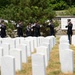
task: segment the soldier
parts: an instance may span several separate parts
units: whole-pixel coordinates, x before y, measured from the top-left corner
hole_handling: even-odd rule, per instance
[[[40,36],[40,24],[39,26],[38,22],[36,22],[33,27],[34,35],[35,36],[37,37]]]
[[[73,34],[72,30],[73,26],[72,22],[71,24],[71,19],[68,19],[68,25],[65,27],[68,28],[67,31],[69,43],[71,44],[71,37]]]
[[[17,33],[18,37],[23,37],[23,24],[20,20],[19,23],[17,25]]]
[[[50,22],[47,27],[51,28],[50,29],[50,36],[53,36],[51,35],[55,36],[54,25],[53,21],[51,19]]]
[[[2,20],[1,23],[1,36],[2,38],[6,37],[6,26],[4,22],[4,20]]]

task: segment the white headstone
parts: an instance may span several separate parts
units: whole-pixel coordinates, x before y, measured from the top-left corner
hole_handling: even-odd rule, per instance
[[[68,43],[60,43],[59,46],[59,50],[61,50],[62,48],[62,50],[66,49],[70,49],[70,44]]]
[[[54,45],[54,41],[52,36],[48,36],[45,38],[50,40],[50,45],[52,49]]]
[[[72,43],[75,47],[75,35],[72,35]]]
[[[10,44],[8,43],[2,43],[1,45],[3,48],[3,55],[9,55],[10,49]]]
[[[46,75],[46,71],[45,62],[45,56],[41,54],[32,54],[32,75]]]
[[[3,49],[4,48],[0,47],[0,67],[1,65],[1,59],[3,55]]]
[[[21,49],[22,53],[22,63],[26,63],[28,61],[27,58],[27,45],[25,44],[21,44],[16,47],[19,49]]]
[[[61,39],[66,38],[64,39],[68,40],[68,36],[67,35],[63,35],[59,38]]]
[[[26,38],[25,39],[25,40],[29,40],[31,44],[31,52],[34,52],[34,42],[33,37],[28,37]]]
[[[45,63],[47,68],[48,64],[48,48],[44,46],[40,46],[36,48],[38,54],[42,54],[45,55]]]
[[[20,38],[18,37],[16,39],[15,37],[16,44],[16,48],[20,43]]]
[[[48,60],[50,60],[50,44],[48,43],[43,43],[43,46],[46,46],[48,49]]]
[[[37,46],[40,46],[40,40],[37,36]]]
[[[10,55],[15,57],[15,65],[16,71],[21,70],[22,70],[22,51],[18,49],[12,49],[14,50],[10,50]]]
[[[68,43],[60,43],[59,46],[59,55],[60,63],[62,61],[61,56],[62,58],[62,49],[65,53],[65,49],[70,49],[70,44]]]
[[[60,38],[60,43],[69,43],[68,36],[64,35],[63,34]]]
[[[49,43],[50,51],[52,50],[51,40],[48,38],[44,38],[43,43]]]
[[[69,49],[70,50],[66,49],[65,48],[65,52],[64,50],[60,51],[62,52],[61,60],[62,58],[61,65],[61,71],[64,73],[69,73],[67,72],[72,73],[74,72],[74,55],[73,50]]]
[[[2,43],[2,38],[0,38],[0,46]]]
[[[37,37],[33,37],[34,43],[34,47],[35,49],[38,45],[38,38]]]
[[[2,41],[2,43],[9,43],[10,45],[10,49],[17,47],[16,46],[16,40],[11,38],[3,38]]]
[[[42,36],[37,37],[38,39],[38,45],[39,47],[42,43],[44,39],[44,37]]]
[[[22,39],[20,44],[26,44],[27,46],[27,56],[31,56],[31,42],[28,40],[23,40],[22,42]]]
[[[1,60],[1,75],[16,75],[15,70],[15,58],[11,56],[3,56]]]
[[[18,37],[20,40],[20,45],[23,41],[24,40],[26,39],[23,37]]]
[[[64,39],[60,40],[60,43],[69,43],[69,40],[65,40]]]
[[[46,46],[48,49],[48,60],[50,60],[50,47],[49,43],[42,43],[41,47],[42,46]]]
[[[53,47],[56,43],[56,39],[55,36],[48,36],[46,37],[51,37],[53,41],[52,44],[53,42]]]

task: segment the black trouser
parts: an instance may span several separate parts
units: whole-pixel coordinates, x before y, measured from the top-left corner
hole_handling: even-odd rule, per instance
[[[68,35],[69,44],[71,44],[71,36],[73,35],[69,34]]]

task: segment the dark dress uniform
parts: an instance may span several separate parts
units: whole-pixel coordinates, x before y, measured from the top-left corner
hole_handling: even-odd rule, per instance
[[[54,25],[52,22],[51,24],[46,27],[49,27],[50,29],[50,36],[54,35],[55,37]]]
[[[67,29],[68,27],[67,31],[69,43],[71,44],[71,37],[73,34],[72,29],[73,25],[70,21],[66,27]]]
[[[18,37],[23,37],[23,25],[17,24],[17,33]]]
[[[6,37],[6,26],[3,24],[1,24],[1,36],[2,38]]]
[[[35,24],[37,25],[33,26],[34,34],[34,36],[38,37],[39,35],[40,37],[40,25],[39,24]]]

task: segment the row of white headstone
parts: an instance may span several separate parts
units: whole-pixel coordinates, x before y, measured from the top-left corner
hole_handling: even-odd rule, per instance
[[[4,64],[6,66],[6,68],[8,68],[8,69],[6,69],[6,71],[7,73],[4,73],[3,68],[2,67],[4,66],[2,64],[3,62],[2,62],[3,57],[5,57],[6,56],[8,58],[9,58],[8,55],[13,56],[15,58],[15,69],[17,72],[18,70],[22,70],[22,63],[26,63],[27,62],[27,58],[28,56],[31,56],[31,52],[33,52],[35,47],[36,47],[36,45],[34,45],[36,43],[37,44],[38,40],[36,40],[38,38],[34,37],[32,38],[32,37],[23,38],[23,37],[21,37],[19,38],[19,37],[13,39],[12,38],[0,38],[0,66],[1,66],[1,75],[8,75],[8,74],[7,74],[9,72],[10,67],[8,67],[8,65],[6,65],[6,63]],[[10,60],[9,59],[8,60],[6,58],[5,59],[7,62],[10,62]],[[13,62],[12,62],[14,64]],[[9,65],[11,65],[9,64]],[[11,67],[13,67],[11,66]],[[37,41],[37,42],[36,42]],[[2,59],[1,59],[2,58]],[[9,75],[10,75],[10,74]]]
[[[50,59],[50,53],[52,49],[56,43],[56,40],[54,36],[47,36],[49,37],[41,38],[40,39],[40,43],[38,47],[36,47],[36,53],[34,54],[32,54],[32,75],[46,75],[46,67],[48,66],[48,62]]]
[[[72,49],[70,49],[70,44],[69,43],[68,36],[64,35],[63,34],[60,38],[59,51],[59,55],[61,67],[61,71],[64,73],[73,73],[74,71],[74,53]]]
[[[43,36],[39,37],[29,37],[23,38],[25,37],[10,38],[0,38],[0,61],[1,71],[1,75],[15,75],[15,71],[22,70],[22,63],[27,63],[28,62],[27,57],[31,56],[31,52],[34,52],[35,47],[37,51],[37,54],[39,54],[43,56],[42,58],[44,58],[45,64],[47,67],[48,63],[49,58],[50,59],[49,55],[50,57],[50,51],[55,44],[55,37],[54,36],[50,37],[51,36],[45,37],[41,37]],[[32,57],[32,69],[35,61],[33,61],[34,59],[33,58],[37,57],[35,58],[38,59],[37,55],[35,57],[35,54],[33,54]],[[39,60],[36,61],[40,61],[41,64],[41,61]],[[40,74],[38,75],[43,75],[41,74]],[[41,45],[41,49],[40,47]],[[42,60],[44,59],[40,59]],[[41,66],[40,64],[39,66]],[[39,72],[38,70],[37,72]],[[34,75],[34,71],[33,74]],[[36,71],[35,72],[36,74]]]

